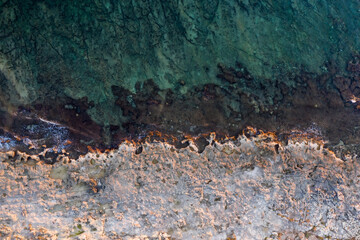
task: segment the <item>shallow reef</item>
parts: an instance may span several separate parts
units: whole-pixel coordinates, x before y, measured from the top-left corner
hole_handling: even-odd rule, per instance
[[[154,105],[165,100],[168,92],[179,102],[183,96],[193,106],[192,98],[201,98],[195,90],[204,91],[204,98],[211,97],[214,85],[219,87],[219,96],[230,94],[223,102],[219,98],[213,99],[221,109],[215,106],[213,114],[208,108],[211,102],[202,105],[205,117],[210,121],[209,114],[215,119],[219,115],[242,111],[243,120],[251,109],[247,105],[254,105],[256,111],[271,108],[285,97],[292,96],[293,91],[318,91],[316,87],[327,88],[335,74],[342,76],[358,71],[356,56],[351,65],[350,60],[359,53],[359,4],[358,0],[340,1],[248,1],[213,0],[209,1],[118,1],[26,1],[7,0],[0,3],[0,109],[10,114],[16,113],[19,107],[38,107],[42,117],[83,128],[80,123],[92,120],[103,130],[94,129],[96,135],[104,134],[119,126],[122,132],[126,131],[128,109],[135,106],[132,98]],[[312,96],[319,98],[322,93],[308,93],[302,101],[311,101]],[[336,93],[330,92],[335,100],[331,104],[336,107],[339,101]],[[152,93],[161,95],[152,99],[142,99]],[[202,124],[204,120],[198,119],[196,123]],[[301,93],[297,101],[304,97]],[[149,78],[154,82],[149,85]],[[161,92],[154,92],[157,87]],[[154,90],[150,85],[157,86]]]
[[[327,142],[327,148],[344,144],[352,151],[358,153],[360,104],[360,83],[359,56],[354,55],[348,62],[343,74],[334,65],[328,64],[328,72],[320,75],[304,72],[299,75],[287,75],[297,84],[288,86],[280,81],[267,80],[273,84],[266,86],[255,80],[247,69],[237,62],[232,68],[219,63],[217,76],[222,82],[222,86],[211,83],[199,86],[180,95],[170,89],[162,89],[151,79],[135,85],[136,94],[123,87],[114,85],[111,87],[115,100],[114,105],[122,112],[121,116],[122,122],[118,125],[102,125],[93,120],[88,113],[95,106],[87,97],[77,100],[68,97],[51,99],[45,102],[36,102],[30,105],[20,106],[15,112],[3,112],[1,122],[4,132],[14,143],[15,149],[31,153],[40,152],[47,148],[53,148],[56,153],[64,149],[75,157],[92,149],[103,150],[116,147],[125,140],[139,142],[151,139],[165,141],[178,147],[182,146],[181,141],[188,136],[195,137],[207,136],[212,132],[216,132],[218,136],[227,137],[239,136],[247,127],[254,127],[266,131],[272,131],[285,140],[293,130],[304,131],[310,128],[316,129]]]

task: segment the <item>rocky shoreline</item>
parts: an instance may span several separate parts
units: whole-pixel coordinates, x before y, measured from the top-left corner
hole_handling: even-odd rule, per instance
[[[197,87],[183,95],[176,94],[170,89],[160,89],[151,79],[136,85],[136,94],[119,86],[112,86],[113,93],[117,98],[115,105],[122,110],[122,125],[104,125],[95,123],[87,113],[94,105],[85,98],[78,100],[67,98],[61,98],[19,107],[17,111],[2,114],[0,124],[3,132],[10,140],[15,149],[28,153],[41,152],[45,149],[53,149],[59,152],[63,149],[75,157],[96,149],[103,151],[116,147],[124,141],[142,142],[155,140],[167,142],[180,148],[188,145],[181,143],[188,138],[198,138],[199,144],[205,146],[209,144],[205,139],[211,132],[215,132],[220,140],[229,137],[236,137],[250,126],[265,132],[272,132],[285,140],[295,131],[305,132],[312,129],[327,142],[327,146],[332,149],[342,148],[341,152],[348,151],[359,155],[358,149],[360,125],[360,69],[359,56],[355,56],[348,62],[346,73],[341,75],[334,65],[328,64],[328,72],[321,75],[307,73],[291,76],[296,83],[293,88],[272,79],[273,86],[263,86],[259,80],[255,81],[249,72],[239,62],[233,67],[226,67],[220,63],[218,76],[224,83],[223,85],[209,84]]]
[[[273,133],[258,133],[253,129],[248,129],[247,135],[221,142],[214,141],[214,134],[208,140],[212,143],[200,153],[193,139],[188,141],[188,146],[178,149],[169,144],[159,142],[143,143],[139,152],[139,145],[126,141],[116,149],[103,153],[92,152],[74,159],[64,156],[49,165],[36,155],[11,152],[0,154],[0,184],[5,187],[0,193],[0,234],[1,238],[92,239],[122,239],[126,240],[155,239],[269,239],[354,239],[360,234],[359,209],[359,158],[348,155],[343,159],[336,157],[334,153],[325,148],[321,140],[310,139],[308,134],[294,134],[287,144],[280,142]]]

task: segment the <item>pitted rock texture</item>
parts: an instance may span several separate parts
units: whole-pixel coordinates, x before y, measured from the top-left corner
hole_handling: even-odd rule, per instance
[[[0,233],[2,239],[188,239],[354,239],[360,234],[360,210],[359,197],[360,181],[357,170],[360,166],[358,157],[346,155],[346,161],[340,160],[331,152],[323,148],[323,143],[310,140],[290,141],[287,146],[276,142],[271,135],[262,135],[255,138],[242,137],[222,144],[214,142],[200,154],[192,142],[187,148],[176,149],[165,143],[143,144],[141,153],[135,150],[139,147],[128,143],[122,144],[118,149],[105,154],[90,153],[77,159],[64,158],[53,165],[44,164],[36,156],[28,157],[18,152],[16,156],[12,153],[1,154],[0,175],[1,190],[0,219]]]

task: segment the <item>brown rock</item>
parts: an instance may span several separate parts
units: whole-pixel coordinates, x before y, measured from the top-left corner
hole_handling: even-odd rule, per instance
[[[355,96],[359,97],[360,95],[360,81],[358,79],[354,79],[350,87],[351,90]]]
[[[356,56],[350,61],[349,62],[347,68],[348,71],[354,73],[360,73],[360,56]]]
[[[351,83],[351,80],[348,78],[341,76],[336,76],[333,80],[334,85],[338,88],[340,92],[344,91],[344,90],[349,88]]]
[[[334,92],[330,92],[327,94],[328,106],[331,108],[335,108],[333,109],[345,107],[344,106],[343,100],[342,100],[340,95],[338,94],[340,93]]]
[[[353,98],[354,95],[353,94],[350,89],[346,89],[342,91],[341,90],[341,95],[344,100],[348,101]]]

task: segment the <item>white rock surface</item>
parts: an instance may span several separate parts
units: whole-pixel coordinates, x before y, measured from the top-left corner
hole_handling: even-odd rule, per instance
[[[338,159],[319,143],[303,141],[299,143],[291,142],[285,146],[280,144],[278,154],[273,147],[278,143],[259,138],[250,140],[242,137],[234,141],[230,141],[224,144],[215,143],[207,147],[203,153],[197,153],[195,144],[179,150],[165,143],[153,143],[143,145],[143,153],[136,155],[134,144],[126,143],[119,146],[118,150],[103,154],[90,153],[78,159],[69,159],[65,158],[53,165],[47,165],[40,162],[35,156],[30,159],[20,154],[14,158],[11,152],[1,155],[0,172],[0,229],[1,239],[263,239],[307,239],[328,238],[349,239],[360,235],[360,197],[359,160],[355,157],[350,157],[345,162]]]

